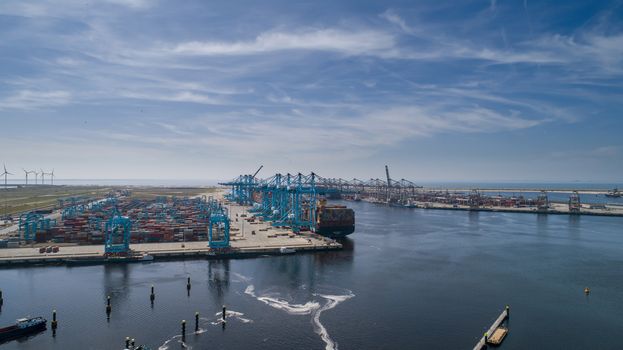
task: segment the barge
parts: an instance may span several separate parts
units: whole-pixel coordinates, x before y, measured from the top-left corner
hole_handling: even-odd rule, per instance
[[[46,329],[47,320],[42,317],[35,317],[33,318],[22,318],[17,320],[15,324],[4,328],[0,328],[0,342],[8,341],[32,334],[42,331]]]

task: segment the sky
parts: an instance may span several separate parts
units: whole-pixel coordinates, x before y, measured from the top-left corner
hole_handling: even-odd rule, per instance
[[[4,0],[0,2],[0,160],[16,178],[23,179],[22,168],[52,170],[60,179],[228,179],[264,167],[259,177],[280,173],[315,172],[323,177],[383,178],[386,163],[393,178],[416,181],[589,182],[621,182],[623,171],[623,1],[364,1],[217,1],[113,0],[91,1],[45,0]]]

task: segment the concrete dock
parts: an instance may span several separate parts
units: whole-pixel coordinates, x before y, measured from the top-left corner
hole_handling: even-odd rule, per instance
[[[570,212],[567,204],[557,203],[550,203],[550,208],[545,211],[541,211],[534,207],[512,207],[490,206],[471,207],[466,205],[454,205],[442,203],[428,202],[413,202],[415,208],[426,209],[456,210],[463,211],[501,212],[512,213],[548,214],[557,215],[578,215],[601,216],[623,217],[623,206],[606,206],[606,209],[593,209],[585,207],[581,208],[580,212]]]
[[[486,347],[489,342],[490,338],[489,337],[495,335],[500,340],[496,343],[499,344],[506,334],[507,333],[501,334],[500,332],[496,333],[501,324],[509,317],[510,308],[507,305],[505,308],[495,321],[474,347],[473,350],[480,350]]]
[[[334,240],[318,235],[310,233],[304,233],[294,234],[291,230],[272,227],[269,222],[248,222],[241,215],[253,216],[247,212],[248,207],[229,204],[228,207],[231,219],[230,240],[231,250],[227,252],[216,251],[209,248],[207,241],[178,242],[131,244],[130,248],[135,252],[153,255],[155,260],[162,259],[204,258],[213,259],[237,257],[242,258],[263,255],[278,255],[282,247],[291,248],[298,252],[303,252],[341,249],[342,245]],[[104,253],[104,245],[71,245],[57,244],[60,248],[58,253],[39,253],[39,247],[56,244],[35,244],[23,247],[0,249],[0,266],[42,264],[61,264],[70,259],[93,257],[101,257]]]

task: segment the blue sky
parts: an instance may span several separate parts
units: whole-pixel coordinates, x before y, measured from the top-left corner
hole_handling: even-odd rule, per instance
[[[0,2],[0,158],[14,174],[23,168],[55,168],[58,178],[224,179],[251,172],[264,163],[263,176],[278,172],[315,172],[328,177],[383,177],[383,165],[390,165],[393,177],[422,181],[559,181],[620,182],[623,172],[623,5],[621,1],[303,1],[166,1],[162,0],[52,1],[4,1]]]

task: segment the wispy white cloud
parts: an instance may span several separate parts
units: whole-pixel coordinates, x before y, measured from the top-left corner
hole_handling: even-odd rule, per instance
[[[415,34],[416,32],[415,28],[412,27],[407,24],[406,21],[393,10],[392,9],[388,9],[380,15],[380,17],[397,26],[404,32],[408,34]]]
[[[158,122],[156,124],[174,135],[163,137],[157,134],[145,135],[137,134],[131,130],[112,132],[102,131],[98,136],[131,143],[153,144],[169,147],[204,146],[216,152],[232,152],[238,155],[255,156],[277,152],[295,153],[302,157],[314,157],[318,154],[329,155],[334,158],[358,156],[368,156],[377,152],[379,147],[396,146],[403,142],[414,138],[429,137],[442,133],[488,133],[530,128],[541,124],[547,121],[526,118],[515,112],[504,114],[481,107],[465,108],[449,111],[440,107],[430,108],[407,106],[397,106],[389,109],[381,108],[356,115],[328,116],[304,114],[295,119],[287,115],[265,115],[261,118],[248,118],[244,114],[214,115],[176,122],[172,121],[166,123]]]
[[[67,18],[72,18],[88,16],[95,16],[104,15],[101,7],[109,4],[118,5],[124,9],[139,10],[144,10],[156,4],[159,0],[104,0],[91,3],[87,3],[70,0],[50,0],[28,1],[14,1],[8,0],[0,2],[0,14],[15,15],[33,18],[42,17]]]
[[[104,0],[111,3],[128,7],[133,8],[142,9],[147,8],[157,3],[157,0]]]
[[[589,71],[594,74],[619,74],[623,73],[623,33],[613,34],[607,34],[590,31],[575,36],[553,35],[543,36],[536,40],[527,44],[545,52],[549,52],[550,56],[557,56],[563,61],[569,63],[568,69],[576,71]]]
[[[175,102],[184,102],[201,104],[212,105],[223,104],[223,100],[218,98],[202,94],[195,93],[187,91],[182,91],[178,93],[167,94],[159,93],[147,93],[137,92],[126,91],[118,93],[118,96],[126,98],[147,100]]]
[[[153,124],[155,124],[170,132],[174,133],[174,134],[186,136],[187,135],[192,135],[192,132],[188,131],[189,130],[184,130],[178,126],[174,124],[163,122],[156,122]]]
[[[197,41],[181,43],[169,51],[177,54],[200,55],[248,55],[287,50],[306,50],[329,51],[352,55],[367,54],[377,54],[382,51],[394,47],[395,39],[392,35],[376,30],[344,30],[330,28],[332,29],[322,29],[281,32],[274,31],[260,34],[254,39],[250,41],[221,42],[217,41]]]
[[[47,91],[25,90],[21,90],[12,95],[0,99],[0,109],[21,109],[26,110],[65,105],[71,102],[71,94],[66,91]]]

